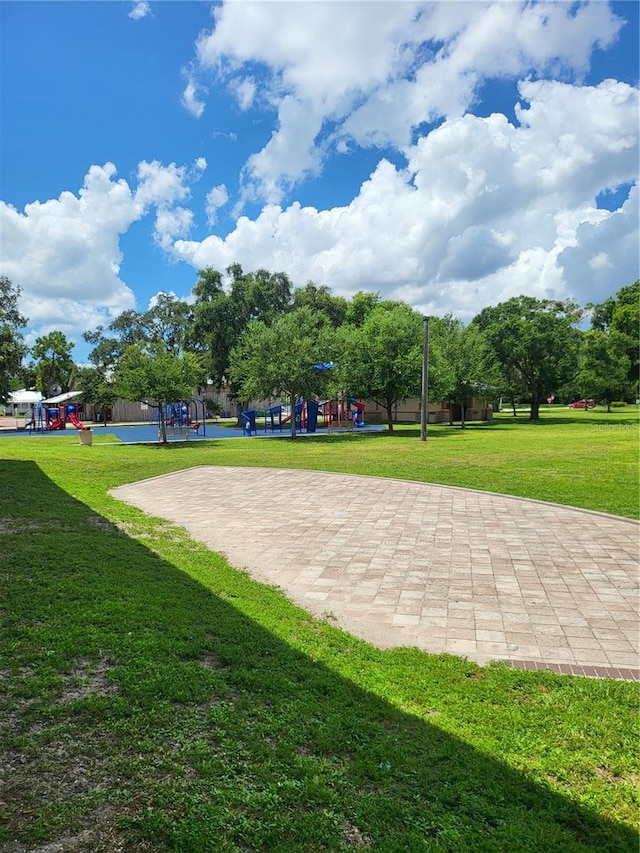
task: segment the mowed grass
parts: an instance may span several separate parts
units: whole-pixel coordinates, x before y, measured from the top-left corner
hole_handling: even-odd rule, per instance
[[[395,435],[362,435],[298,440],[245,439],[156,447],[117,445],[96,429],[93,447],[79,446],[77,436],[1,438],[0,530],[2,537],[0,668],[0,850],[36,850],[54,840],[65,850],[198,851],[629,851],[638,849],[638,687],[628,683],[512,671],[498,665],[481,668],[465,660],[406,649],[382,651],[302,612],[277,590],[261,585],[191,540],[183,530],[122,505],[106,494],[112,486],[196,465],[244,465],[315,469],[407,478],[515,494],[634,517],[638,515],[638,424],[636,411],[544,413],[539,425],[503,417],[491,426],[429,427],[429,441],[420,443],[417,428],[403,428]],[[255,494],[253,511],[259,514],[261,495]]]

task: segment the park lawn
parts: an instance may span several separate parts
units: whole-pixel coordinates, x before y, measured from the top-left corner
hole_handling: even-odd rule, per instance
[[[0,522],[3,544],[0,652],[0,847],[30,850],[56,839],[68,850],[283,851],[350,850],[395,851],[621,851],[638,849],[638,684],[513,671],[408,649],[382,651],[302,612],[276,590],[258,583],[188,538],[184,530],[116,502],[106,492],[115,485],[200,464],[290,467],[407,478],[516,494],[635,517],[638,512],[638,411],[596,412],[545,412],[539,425],[503,417],[491,426],[430,427],[426,444],[415,427],[400,428],[396,435],[354,435],[288,440],[245,439],[162,446],[118,446],[96,430],[93,447],[80,446],[76,435],[0,439],[2,480]]]

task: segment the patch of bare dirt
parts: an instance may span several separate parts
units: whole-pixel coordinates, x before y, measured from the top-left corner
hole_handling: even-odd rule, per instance
[[[101,658],[96,661],[82,659],[78,661],[76,666],[72,672],[61,676],[64,682],[64,686],[59,701],[68,702],[85,698],[91,695],[108,696],[118,692],[118,686],[108,678],[108,673],[112,667],[106,658]]]
[[[343,829],[342,840],[342,844],[352,847],[361,848],[367,848],[371,846],[373,842],[371,838],[363,833],[353,824],[349,821],[345,820]]]
[[[5,518],[0,520],[0,534],[9,535],[14,534],[31,533],[54,529],[60,527],[59,522],[47,521],[38,522],[26,519],[9,519]]]

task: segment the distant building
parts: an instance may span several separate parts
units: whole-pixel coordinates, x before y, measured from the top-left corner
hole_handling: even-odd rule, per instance
[[[449,402],[428,402],[428,423],[448,423],[452,421],[460,421],[461,417],[460,405],[455,403],[451,410]],[[410,422],[421,423],[421,402],[419,398],[410,398],[397,404],[392,408],[393,422]],[[486,399],[479,397],[471,397],[466,401],[465,416],[465,421],[487,421],[493,418],[493,409]],[[365,417],[367,423],[386,423],[387,415],[385,408],[372,401],[366,401]]]
[[[12,392],[9,396],[6,406],[6,414],[14,416],[28,414],[32,407],[43,400],[43,396],[40,392],[23,389]]]

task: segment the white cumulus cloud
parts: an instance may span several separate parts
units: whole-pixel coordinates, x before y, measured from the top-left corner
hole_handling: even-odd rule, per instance
[[[334,292],[349,295],[360,289],[381,291],[386,297],[406,300],[418,308],[441,314],[448,310],[469,319],[482,307],[524,292],[548,298],[572,297],[583,304],[636,278],[632,266],[634,236],[637,263],[637,197],[635,190],[621,209],[613,213],[596,207],[599,194],[637,180],[638,144],[638,90],[624,84],[605,81],[598,87],[583,87],[555,82],[521,84],[520,124],[511,124],[501,113],[482,118],[469,114],[449,120],[407,149],[407,167],[402,169],[383,159],[349,204],[324,211],[294,203],[285,208],[268,203],[256,218],[241,217],[227,237],[210,236],[201,241],[177,240],[174,255],[199,269],[210,265],[221,269],[238,260],[244,267],[286,270],[297,283],[309,280],[330,286]],[[605,254],[612,264],[602,263]]]
[[[46,328],[83,329],[99,323],[134,305],[134,293],[119,277],[122,255],[119,243],[120,236],[143,215],[144,209],[124,180],[115,180],[116,168],[109,163],[91,167],[77,196],[67,190],[58,198],[26,205],[23,212],[0,201],[0,229],[3,234],[2,273],[23,289],[22,308],[32,324]]]
[[[193,213],[182,204],[190,195],[189,184],[201,176],[207,164],[205,158],[198,158],[191,167],[142,161],[137,168],[138,185],[133,190],[123,178],[117,178],[116,167],[111,163],[90,167],[77,194],[66,190],[56,199],[27,204],[22,211],[0,200],[0,228],[3,238],[0,272],[22,289],[21,309],[28,318],[27,340],[32,340],[36,335],[58,329],[75,338],[84,330],[108,323],[123,310],[136,307],[133,289],[119,276],[123,260],[120,239],[134,223],[155,209],[154,239],[163,250],[170,251],[176,239],[188,236],[193,220]]]
[[[197,81],[192,74],[187,74],[187,83],[183,92],[181,100],[183,106],[196,118],[200,118],[203,114],[206,106],[202,96],[205,92],[203,87]]]
[[[127,15],[134,20],[140,20],[151,14],[150,4],[144,0],[140,0],[140,2],[135,2],[132,9]]]
[[[446,118],[460,117],[472,106],[485,80],[567,75],[578,78],[588,70],[593,49],[611,46],[622,25],[606,3],[574,4],[555,2],[474,2],[466,3],[384,2],[268,3],[247,1],[242,3],[229,2],[214,6],[214,28],[199,35],[193,74],[213,74],[235,93],[242,110],[268,103],[277,113],[277,123],[267,144],[249,158],[243,173],[247,185],[246,196],[279,203],[295,183],[319,172],[328,154],[349,149],[350,145],[408,147],[415,128]]]
[[[152,205],[156,208],[154,235],[155,242],[166,251],[170,250],[174,240],[187,235],[193,223],[193,212],[177,203],[187,200],[191,196],[190,183],[199,179],[207,166],[206,158],[199,157],[190,170],[187,166],[178,166],[174,163],[165,166],[158,161],[141,161],[138,166],[138,185],[134,198],[146,208]]]
[[[217,211],[226,204],[229,199],[228,191],[224,183],[212,188],[206,195],[206,209],[207,221],[209,225],[213,225],[217,218]]]

